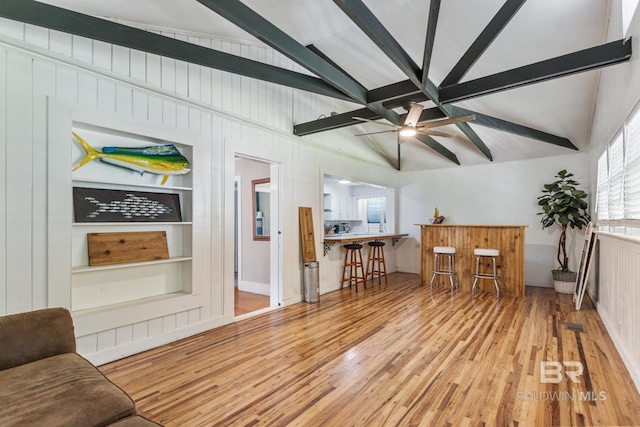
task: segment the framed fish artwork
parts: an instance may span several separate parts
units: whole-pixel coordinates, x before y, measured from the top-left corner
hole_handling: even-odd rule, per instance
[[[71,171],[75,171],[89,163],[95,160],[99,160],[104,163],[131,170],[140,174],[148,173],[164,176],[160,185],[165,185],[170,175],[182,175],[190,172],[188,159],[182,155],[178,149],[172,144],[150,146],[146,147],[123,147],[105,146],[99,152],[74,131],[72,134],[85,151],[86,155]]]
[[[160,193],[104,189],[77,187],[73,187],[73,199],[75,222],[182,222],[179,194],[173,193]]]

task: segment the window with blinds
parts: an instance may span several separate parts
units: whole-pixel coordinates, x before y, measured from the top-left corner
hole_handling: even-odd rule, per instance
[[[631,219],[640,219],[640,110],[630,120],[627,126],[627,132],[624,171],[624,217]]]
[[[624,144],[623,133],[621,132],[615,139],[609,148],[608,160],[609,178],[608,201],[609,219],[624,219],[623,191],[624,163]]]
[[[638,108],[625,123],[624,129],[618,134],[598,160],[597,171],[597,182],[596,213],[598,220],[611,220],[615,221],[626,220],[640,220],[640,108]],[[635,222],[634,227],[639,223]]]
[[[608,212],[608,160],[606,149],[598,160],[597,171],[597,185],[596,208],[596,216],[598,220],[604,220],[609,219]]]

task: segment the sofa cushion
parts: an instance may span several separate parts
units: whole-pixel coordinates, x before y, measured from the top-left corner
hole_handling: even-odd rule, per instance
[[[7,369],[37,360],[65,353],[72,353],[76,351],[76,345],[73,322],[70,313],[64,308],[50,308],[0,317],[0,342],[2,346],[0,353],[0,370]]]
[[[76,353],[68,353],[50,357],[9,369],[0,372],[0,426],[6,427],[13,426],[104,426],[125,417],[136,414],[135,404],[128,395],[104,376],[97,368]]]

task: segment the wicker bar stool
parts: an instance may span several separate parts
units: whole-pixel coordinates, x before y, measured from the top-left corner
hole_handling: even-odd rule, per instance
[[[345,281],[350,287],[353,283],[357,293],[357,287],[359,283],[363,283],[365,290],[366,288],[366,277],[364,271],[362,254],[361,249],[364,247],[360,244],[357,244],[348,244],[344,245],[345,251],[345,255],[342,273],[341,288],[345,287]]]
[[[436,246],[433,248],[434,256],[433,273],[430,284],[430,288],[432,288],[437,276],[442,275],[450,276],[449,277],[452,292],[454,288],[458,288],[458,283],[457,274],[455,268],[455,258],[456,248],[445,246]],[[436,281],[436,288],[438,284]]]

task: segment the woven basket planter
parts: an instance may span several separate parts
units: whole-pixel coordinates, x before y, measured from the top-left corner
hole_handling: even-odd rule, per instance
[[[570,294],[574,293],[576,284],[577,273],[570,271],[565,272],[561,270],[552,270],[552,274],[553,278],[555,291],[559,293]]]

